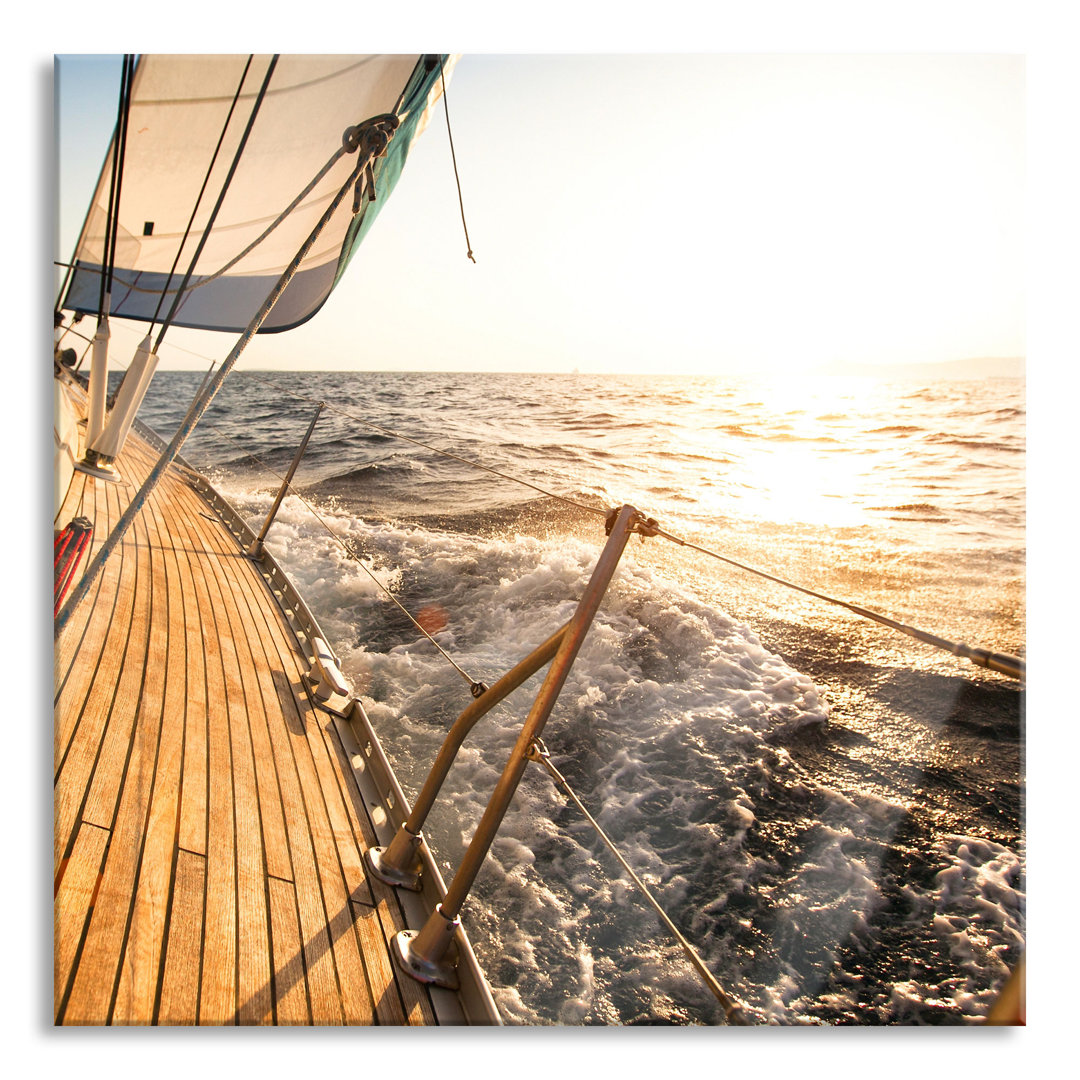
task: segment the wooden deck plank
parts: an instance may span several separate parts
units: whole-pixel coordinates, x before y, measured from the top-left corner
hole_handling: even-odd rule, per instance
[[[115,678],[116,693],[111,704],[99,753],[82,815],[83,819],[103,827],[111,827],[122,788],[122,782],[132,745],[132,736],[140,710],[147,675],[156,676],[160,669],[157,664],[147,667],[151,636],[152,605],[155,595],[161,603],[164,582],[155,580],[160,561],[153,559],[145,515],[140,515],[133,523],[129,534],[121,543],[134,546],[139,577],[143,584],[137,590],[126,648],[120,656],[102,658],[114,665],[115,675],[107,671],[102,673],[103,679]]]
[[[346,942],[335,947],[337,937],[341,937],[340,918],[329,913],[323,899],[320,866],[324,865],[325,851],[317,851],[312,841],[321,829],[318,807],[314,807],[315,818],[312,822],[311,784],[304,781],[304,760],[298,761],[289,744],[292,737],[287,720],[278,743],[290,758],[298,781],[297,799],[292,800],[292,811],[295,816],[296,832],[309,834],[307,840],[297,836],[300,845],[310,851],[310,858],[305,858],[307,873],[296,873],[301,923],[304,928],[303,948],[311,987],[313,1013],[318,1023],[369,1022],[370,1010],[356,1009],[355,1003],[347,1002],[344,1017],[337,968],[342,963],[348,967],[350,979],[355,979],[357,966]],[[235,569],[239,564],[234,553],[224,554],[230,547],[235,552],[234,544],[217,528],[204,529],[204,538],[222,551],[222,562]],[[261,631],[256,631],[251,638],[261,650]],[[266,671],[264,661],[248,665],[258,671]],[[275,689],[274,699],[280,711],[282,698]],[[362,1003],[368,995],[364,993],[357,998]],[[279,761],[278,773],[289,771],[287,767],[283,770]],[[344,949],[343,957],[336,956]]]
[[[314,708],[299,676],[303,666],[297,662],[296,654],[282,652],[280,658],[283,667],[291,668],[289,684],[297,714],[311,717],[304,724],[305,733],[309,736],[313,759],[318,755],[316,737],[325,739],[326,752],[334,763],[341,791],[346,795],[344,800],[356,829],[354,842],[359,845],[358,850],[375,845],[376,839],[346,754],[328,717]],[[407,927],[400,906],[392,888],[374,879],[364,881],[365,889],[377,909],[387,951],[392,937]],[[405,976],[395,980],[409,1024],[434,1024],[436,1020],[427,987]],[[346,831],[339,828],[334,837],[335,841],[344,840]],[[375,987],[372,983],[368,988],[376,1001]],[[334,907],[334,899],[328,899],[328,911]],[[288,712],[288,702],[283,700],[283,710]],[[327,865],[320,857],[320,866]]]
[[[316,708],[300,677],[307,664],[295,632],[260,574],[179,470],[169,470],[56,643],[56,990],[59,1022],[90,1024],[350,1024],[435,1022],[427,989],[396,972],[386,942],[405,923],[394,891],[367,878],[361,852],[375,838],[352,769],[327,714]],[[86,479],[79,497],[96,518],[94,544],[99,547],[157,457],[134,433],[118,463],[122,484]]]
[[[278,775],[289,778],[288,809],[302,853],[296,865],[295,880],[304,934],[304,952],[309,961],[313,1010],[319,1022],[340,1023],[342,1018],[349,1024],[373,1022],[373,1007],[340,882],[334,872],[326,839],[327,833],[326,814],[300,716],[297,695],[304,693],[299,677],[298,642],[275,605],[268,616],[265,594],[259,604],[258,592],[266,588],[255,576],[240,575],[237,585],[250,602],[252,648],[258,656],[252,667],[262,680],[266,694],[272,694],[278,715],[285,719],[270,736],[279,759]],[[283,667],[290,669],[279,680],[274,676]],[[266,658],[267,648],[276,648],[275,657]],[[225,557],[223,561],[234,568],[236,563]]]
[[[293,875],[288,836],[285,824],[285,800],[271,745],[269,730],[271,718],[281,708],[270,674],[266,646],[262,638],[266,624],[259,616],[259,606],[268,600],[257,593],[259,581],[246,557],[227,550],[230,539],[221,530],[215,537],[211,552],[235,602],[237,632],[248,661],[244,667],[245,685],[252,707],[249,729],[253,754],[268,875],[292,881]],[[275,628],[278,634],[285,633],[280,625]]]
[[[261,720],[252,714],[262,709],[261,700],[246,684],[253,662],[229,582],[224,577],[221,567],[210,551],[208,581],[211,599],[219,624],[220,646],[226,686],[230,766],[232,775],[237,935],[237,1021],[244,1024],[268,1022],[272,1015],[269,920],[260,808],[251,743],[250,724]]]
[[[65,1011],[65,1019],[75,1023],[96,1023],[103,1014],[110,1017],[126,943],[146,832],[148,810],[156,773],[165,683],[165,663],[154,662],[139,673],[138,687],[129,689],[130,705],[118,693],[82,821],[112,828],[112,838],[99,889],[99,901],[90,920],[77,973]],[[165,570],[155,521],[145,510],[132,526],[143,541],[139,554],[149,574],[147,625],[131,635],[139,647],[163,659],[168,647],[168,601]],[[151,1013],[131,1017],[132,1001],[124,1002],[124,1016],[131,1022],[149,1023]],[[119,730],[128,745],[120,745],[114,734]],[[120,685],[136,681],[123,672]],[[141,940],[135,943],[135,952],[145,945]],[[128,710],[134,715],[133,723],[127,720]]]
[[[187,663],[187,696],[183,715],[184,735],[183,769],[180,784],[180,816],[177,839],[179,848],[206,855],[208,784],[208,689],[204,640],[206,632],[197,600],[195,576],[199,571],[194,567],[197,557],[181,525],[182,516],[175,512],[174,504],[170,502],[169,517],[174,527],[173,537],[181,592],[185,599],[185,630]]]
[[[281,864],[300,884],[300,915],[305,934],[302,945],[305,957],[297,959],[309,982],[314,1022],[322,1024],[340,1024],[342,1020],[340,997],[335,973],[326,938],[326,915],[318,899],[318,873],[303,799],[274,680],[265,665],[257,665],[263,692],[264,715],[267,723],[266,745],[273,757],[264,767],[272,770],[278,781],[289,858]],[[189,537],[189,543],[202,554],[206,553],[205,536]],[[193,493],[184,492],[181,499],[196,498]],[[279,964],[279,952],[275,945],[275,967]],[[220,541],[226,546],[231,542],[225,538]]]
[[[270,729],[279,775],[288,777],[290,802],[286,819],[289,832],[305,965],[314,1024],[339,1024],[344,1022],[339,985],[329,940],[327,911],[324,905],[316,854],[298,768],[293,751],[293,734],[289,728],[299,726],[299,720],[291,706],[292,692],[284,673],[274,670],[272,676],[281,706],[279,713],[280,721]]]
[[[141,666],[145,658],[145,643],[133,629],[137,625],[145,634],[150,600],[148,589],[137,589],[140,562],[133,539],[127,543],[127,552],[117,553],[125,561],[121,571],[121,590],[125,595],[117,597],[114,621],[110,624],[99,662],[89,685],[78,722],[62,761],[54,799],[54,852],[57,865],[72,837],[92,780],[97,774],[97,764],[108,729],[107,725],[120,689],[122,665],[130,650],[131,660],[126,689],[134,681],[141,683]],[[135,716],[133,710],[119,718],[119,723],[129,728]],[[104,827],[111,827],[111,813],[106,819],[95,822]],[[67,703],[71,710],[79,706],[73,697]],[[146,574],[145,559],[141,571]],[[124,697],[130,704],[130,692]]]
[[[293,883],[272,877],[268,880],[272,923],[274,983],[277,1023],[283,1025],[303,1025],[311,1023],[311,1013],[306,991],[306,982],[303,964],[296,893]]]
[[[186,696],[186,672],[185,603],[179,583],[176,554],[170,546],[162,545],[166,585],[167,631],[164,649],[156,636],[152,638],[151,653],[164,670],[160,734],[153,789],[145,829],[145,838],[124,958],[112,1016],[113,1023],[144,1024],[152,1022],[156,1007],[160,968],[164,951],[167,916],[171,895],[184,734],[183,715]],[[158,513],[158,536],[163,535],[164,516]]]
[[[340,763],[332,753],[328,752],[322,733],[333,726],[326,714],[313,707],[310,697],[303,685],[300,676],[306,665],[301,663],[294,650],[287,655],[279,654],[277,658],[286,671],[298,708],[305,714],[304,729],[308,737],[311,758],[319,784],[323,805],[337,852],[345,887],[351,900],[370,905],[374,904],[358,841],[359,832],[354,832],[349,812],[351,808],[342,793],[342,786],[346,781],[340,771]]]
[[[248,745],[244,752],[251,762],[250,793],[261,829],[267,875],[289,880],[293,877],[284,820],[282,795],[268,736],[268,711],[278,707],[276,694],[266,689],[273,684],[268,678],[266,654],[260,635],[261,623],[256,616],[258,601],[252,607],[247,589],[256,577],[246,557],[239,554],[221,526],[204,520],[200,526],[202,549],[217,575],[223,604],[229,620],[246,701]]]
[[[81,944],[96,894],[105,851],[110,837],[109,831],[90,825],[83,825],[77,833],[71,856],[54,900],[54,1017],[59,1010],[68,987],[76,955]]]
[[[331,942],[342,990],[346,1019],[349,1024],[369,1024],[374,1022],[374,1001],[367,980],[348,900],[352,892],[363,898],[370,897],[360,859],[360,854],[343,806],[337,780],[332,774],[333,766],[319,732],[319,713],[314,709],[299,677],[302,666],[294,644],[284,640],[283,623],[275,627],[264,621],[252,636],[262,650],[264,641],[274,641],[278,650],[277,659],[286,670],[299,727],[289,730],[320,873],[324,905],[331,930]],[[252,666],[261,671],[267,660]],[[265,610],[260,608],[259,618],[265,620]],[[301,730],[305,741],[301,743],[299,737]],[[282,706],[288,712],[287,701]]]
[[[172,905],[168,926],[161,994],[157,1018],[157,1023],[171,1025],[194,1025],[197,1021],[201,966],[206,877],[206,861],[204,856],[181,849],[177,853]]]
[[[248,709],[245,735],[249,742],[235,748],[237,754],[255,755],[248,777],[248,802],[262,824],[267,874],[272,878],[292,875],[292,866],[282,805],[288,799],[300,833],[306,828],[304,803],[297,793],[283,794],[280,787],[289,785],[288,769],[280,785],[268,731],[269,714],[280,710],[277,695],[271,690],[268,703],[263,696],[261,681],[270,682],[258,630],[252,630],[252,612],[239,606],[245,596],[242,581],[256,579],[245,557],[236,554],[235,546],[216,524],[200,524],[200,535],[209,562],[221,578],[222,603],[229,616],[237,645],[238,670],[242,671]],[[259,942],[241,942],[241,1021],[245,1020],[244,1010],[247,1002],[270,1005],[270,970],[264,966],[270,949],[257,949]],[[340,1013],[336,982],[327,971],[321,980],[323,992],[315,991],[323,1009],[320,1014],[335,1022]],[[262,926],[264,905],[255,897],[256,916],[246,915],[241,902],[241,934],[246,923]],[[245,957],[250,954],[257,964],[244,982]],[[252,887],[265,888],[261,875],[257,882],[252,877]],[[275,965],[280,954],[275,943]],[[314,876],[315,865],[313,856],[310,865]]]
[[[308,742],[306,727],[311,721],[309,704],[298,713],[302,729],[289,731],[305,798],[322,889],[322,895],[333,954],[339,974],[346,1022],[352,1024],[369,1024],[373,1022],[374,1009],[359,953],[359,946],[352,924],[352,915],[345,883],[340,871],[334,839],[328,820],[317,773]],[[295,686],[290,686],[294,696],[298,690]]]
[[[407,1021],[400,994],[397,988],[393,963],[386,951],[378,915],[375,909],[366,905],[353,903],[352,908],[353,919],[367,968],[368,980],[374,999],[378,1022],[383,1025],[404,1025]]]
[[[236,897],[232,757],[228,721],[229,703],[219,636],[219,621],[210,587],[213,571],[206,566],[198,542],[191,543],[190,534],[186,545],[189,576],[181,575],[191,588],[198,619],[197,665],[205,679],[205,695],[197,691],[197,698],[205,697],[205,714],[201,702],[189,703],[190,715],[185,725],[185,748],[178,844],[183,849],[205,857],[205,892],[201,941],[200,986],[186,997],[199,999],[199,1014],[182,1019],[173,1011],[169,1022],[195,1022],[219,1025],[236,1023]]]
[[[402,976],[400,986],[392,963],[387,955],[385,965],[380,962],[392,938],[407,927],[393,888],[364,874],[364,890],[355,890],[350,899],[354,900],[354,917],[358,910],[355,903],[364,903],[363,920],[355,925],[368,973],[368,982],[377,1007],[386,1015],[399,1018],[380,1022],[428,1024],[436,1022],[427,989],[412,979]],[[324,719],[313,738],[322,736],[328,760],[334,761],[338,768],[327,779],[328,784],[336,780],[337,787],[331,796],[340,801],[346,817],[335,825],[335,835],[340,849],[350,849],[357,852],[376,846],[377,842],[346,754],[333,723]],[[385,925],[386,929],[380,949],[372,949],[377,939],[371,935],[374,930]]]
[[[212,610],[208,585],[204,582],[200,589],[197,577],[196,584],[204,616],[209,717],[207,766],[208,786],[206,853],[206,906],[204,918],[203,961],[199,1019],[200,1024],[233,1024],[236,1016],[236,912],[235,833],[231,743],[228,727],[228,693],[218,629],[218,614]]]
[[[365,850],[377,846],[377,839],[345,750],[333,724],[324,727],[327,744],[337,761],[340,775],[346,779],[343,786],[360,843]],[[407,927],[401,907],[393,888],[374,878],[368,878],[385,943],[388,949],[393,938]],[[395,969],[395,984],[403,1002],[408,1024],[435,1023],[434,1011],[427,988],[407,976],[399,976]]]
[[[306,729],[312,745],[312,757],[318,775],[329,824],[336,849],[346,890],[350,900],[371,905],[374,901],[363,864],[361,851],[341,790],[341,779],[334,769],[334,762],[326,747],[323,728],[332,725],[325,714],[313,709]]]
[[[321,790],[297,701],[298,690],[289,680],[293,709],[281,694],[276,695],[288,721],[295,717],[295,723],[286,723],[285,740],[289,743],[300,786],[300,792],[310,834],[316,873],[297,882],[298,892],[312,891],[307,907],[313,912],[321,900],[324,927],[330,929],[326,943],[336,971],[340,1007],[344,1009],[344,1021],[350,1024],[369,1024],[373,1022],[373,1004],[366,983],[342,883],[337,875],[333,850],[327,843],[329,832],[326,809],[321,796]],[[299,675],[294,643],[283,641],[283,625],[273,626],[260,618],[252,636],[259,650],[264,649],[264,637],[269,634],[277,645],[279,661],[285,659],[293,668],[293,676],[299,684]],[[265,670],[268,663],[264,653],[256,670]]]

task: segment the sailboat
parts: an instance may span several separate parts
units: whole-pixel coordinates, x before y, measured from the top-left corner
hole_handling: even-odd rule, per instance
[[[364,855],[392,841],[410,810],[385,754],[309,608],[254,533],[180,455],[184,441],[254,334],[286,331],[316,314],[381,210],[454,65],[450,55],[145,57],[125,59],[116,132],[57,304],[55,371],[54,1021],[58,1024],[499,1024],[501,1019],[459,919],[439,915],[446,887],[421,835],[410,848],[411,888],[399,888],[372,873]],[[192,402],[186,421],[167,445],[135,417],[155,371],[161,337],[173,325],[239,333],[230,354]],[[110,406],[107,397],[111,319],[141,320],[149,327]],[[445,973],[438,980],[409,972],[410,936],[435,918]],[[96,317],[88,379],[75,356],[82,316]]]
[[[451,55],[374,57],[143,57],[125,62],[116,132],[57,303],[56,329],[54,1019],[57,1024],[499,1024],[502,1020],[461,918],[469,893],[527,763],[554,769],[540,733],[629,538],[660,535],[658,522],[625,505],[606,513],[606,540],[571,619],[490,687],[477,681],[416,799],[410,803],[325,631],[264,541],[307,442],[308,430],[262,528],[254,529],[182,454],[185,443],[256,333],[286,332],[317,315],[373,224],[452,73]],[[448,884],[423,835],[424,823],[456,754],[478,720],[497,702],[543,671],[544,681],[464,858]],[[175,326],[239,335],[216,371],[209,373],[172,438],[162,439],[138,419],[164,335]],[[109,400],[110,322],[123,319],[148,325],[114,398]],[[746,1020],[740,1006],[682,939],[679,944],[732,1023]],[[1022,679],[1017,659],[968,649],[967,658]]]

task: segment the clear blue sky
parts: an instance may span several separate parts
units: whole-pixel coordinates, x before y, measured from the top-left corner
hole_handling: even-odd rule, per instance
[[[248,350],[245,365],[313,368],[799,372],[830,361],[890,363],[1024,355],[1025,64],[1015,55],[730,54],[502,55],[464,54],[450,83],[450,109],[475,265],[467,261],[444,119],[440,113],[416,146],[401,182],[343,283],[318,317],[293,333],[260,337]],[[69,254],[111,127],[119,78],[117,57],[64,61],[58,100],[61,161],[61,252]],[[175,332],[172,342],[220,355],[222,340]],[[201,362],[162,350],[169,367]]]

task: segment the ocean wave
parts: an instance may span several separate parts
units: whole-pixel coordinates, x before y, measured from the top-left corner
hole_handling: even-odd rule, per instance
[[[1024,448],[1020,446],[1009,445],[1004,443],[941,435],[942,436],[931,436],[929,441],[943,445],[952,446],[966,449],[985,450],[996,452],[1021,454],[1025,452]]]
[[[375,462],[329,476],[304,487],[304,491],[316,494],[338,494],[347,495],[359,487],[368,487],[374,484],[388,484],[411,477],[422,468],[417,462],[407,460],[394,463],[382,462]]]
[[[961,974],[938,982],[925,978],[898,982],[892,991],[891,1012],[904,1022],[937,1023],[936,1016],[949,1011],[985,1017],[997,997],[993,988],[1001,984],[1024,953],[1025,898],[1023,864],[1015,852],[979,837],[955,836],[944,837],[936,846],[939,869],[930,888],[906,887],[914,912],[927,922],[927,932],[941,952],[953,960],[950,969]]]
[[[844,616],[830,630],[820,610],[673,544],[631,542],[544,733],[553,760],[754,1021],[774,1023],[953,1022],[981,1015],[1022,933],[1021,779],[992,754],[1016,754],[1021,727],[1000,723],[987,703],[961,694],[953,656],[929,659]],[[435,428],[449,451],[503,448],[529,479],[582,505],[567,504],[423,452],[398,454],[317,430],[305,464],[320,480],[304,490],[324,521],[364,554],[352,560],[296,495],[286,497],[267,541],[316,614],[381,737],[407,794],[416,794],[449,724],[471,700],[468,686],[386,595],[386,589],[411,612],[438,612],[436,639],[471,676],[492,682],[570,617],[604,542],[603,510],[638,498],[677,535],[824,591],[891,611],[914,624],[976,644],[1014,595],[986,584],[998,577],[1017,591],[1021,638],[1024,489],[1015,459],[910,437],[914,429],[966,441],[990,412],[1015,401],[1015,391],[928,390],[918,401],[889,394],[806,409],[841,421],[842,455],[783,430],[790,395],[734,410],[715,404],[766,393],[703,383],[701,409],[665,407],[652,380],[575,380],[572,401],[563,382],[537,377],[342,375],[301,384],[310,396],[337,385],[389,412],[384,421],[411,436]],[[468,903],[468,931],[508,1023],[718,1023],[718,1009],[582,820],[540,769],[530,769]],[[513,745],[541,678],[537,676],[482,721],[460,753],[427,836],[449,881]],[[224,492],[258,527],[274,493],[249,474],[249,460],[226,450],[234,463],[218,472]],[[995,442],[1022,446],[1019,413],[994,424]],[[259,457],[280,453],[276,432],[242,432]],[[820,522],[796,517],[810,499],[828,504]],[[480,385],[508,399],[497,407],[478,406]],[[240,379],[236,395],[264,394],[257,381]],[[565,435],[569,460],[544,452]],[[159,400],[159,411],[177,421],[179,405]],[[431,403],[459,405],[432,418]]]
[[[868,507],[869,510],[876,511],[888,511],[921,513],[939,513],[940,509],[932,504],[924,503],[909,503],[907,504],[872,506]]]

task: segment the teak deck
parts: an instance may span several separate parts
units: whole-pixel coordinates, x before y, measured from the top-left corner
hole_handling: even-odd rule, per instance
[[[423,1024],[437,1021],[429,989],[396,971],[387,941],[407,924],[395,892],[366,874],[362,851],[378,841],[339,729],[326,711],[316,707],[301,676],[308,666],[297,636],[266,581],[179,469],[170,468],[55,643],[54,990],[56,1024]],[[80,573],[157,459],[134,431],[117,463],[121,484],[77,473],[55,527],[81,514],[94,521],[93,549],[83,560]]]

